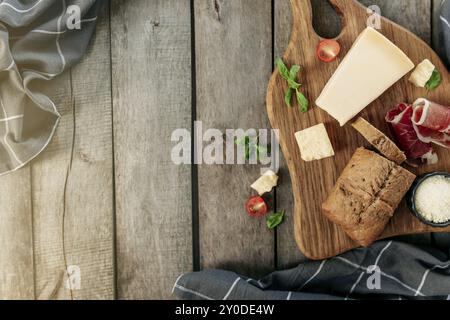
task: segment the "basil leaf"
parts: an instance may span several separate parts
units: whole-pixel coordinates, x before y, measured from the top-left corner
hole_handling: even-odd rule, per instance
[[[296,78],[301,68],[300,66],[296,65],[295,65],[291,67],[290,74],[290,78],[295,81]]]
[[[439,71],[437,69],[435,70],[434,70],[432,75],[430,79],[426,84],[425,88],[430,91],[434,90],[438,87],[439,87],[442,82],[442,77]]]
[[[292,106],[291,103],[292,97],[294,90],[291,88],[289,88],[286,92],[285,97],[285,101],[286,105],[290,107]]]
[[[250,138],[247,136],[243,136],[245,137],[237,138],[236,136],[235,140],[235,144],[239,146],[247,146],[250,142]]]
[[[296,81],[292,79],[288,79],[287,81],[290,89],[294,89],[295,90],[299,89],[301,85],[296,82]]]
[[[285,211],[283,210],[279,213],[273,213],[267,217],[267,221],[266,221],[268,229],[273,229],[280,225],[283,221],[285,213]]]
[[[259,161],[261,160],[263,155],[269,157],[269,154],[270,150],[269,146],[267,147],[263,147],[259,145],[257,145],[256,148],[257,156],[257,160]]]
[[[248,161],[250,160],[250,148],[246,146],[245,151],[245,160]]]
[[[309,106],[309,102],[303,94],[298,90],[296,90],[296,93],[297,101],[299,105],[301,112],[306,113],[308,110]]]
[[[281,58],[277,58],[276,60],[276,64],[278,68],[280,74],[285,80],[289,81],[290,79],[290,75],[289,71],[285,65]]]

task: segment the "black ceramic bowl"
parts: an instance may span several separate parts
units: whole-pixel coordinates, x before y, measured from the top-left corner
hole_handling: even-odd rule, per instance
[[[438,172],[432,172],[434,173],[425,174],[418,177],[413,184],[406,196],[406,201],[409,208],[414,215],[421,221],[425,224],[429,225],[429,226],[441,228],[445,227],[450,226],[450,220],[446,222],[442,223],[436,223],[426,220],[416,209],[415,203],[414,201],[417,189],[424,181],[431,177],[436,176],[444,176],[450,178],[450,173]]]

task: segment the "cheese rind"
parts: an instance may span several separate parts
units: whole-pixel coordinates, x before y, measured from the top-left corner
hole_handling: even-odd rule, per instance
[[[405,75],[414,68],[414,64],[402,51],[383,35],[374,29],[369,27],[362,32],[325,87],[319,97],[316,101],[316,105],[326,111],[333,117],[343,126]]]
[[[319,160],[330,157],[334,156],[335,154],[330,140],[325,127],[323,123],[320,124],[296,133],[295,134],[296,139],[300,149],[301,157],[304,161],[310,161]]]
[[[416,86],[422,88],[424,88],[432,76],[435,69],[435,66],[427,59],[426,59],[419,64],[411,75],[409,79],[409,81],[415,85]]]

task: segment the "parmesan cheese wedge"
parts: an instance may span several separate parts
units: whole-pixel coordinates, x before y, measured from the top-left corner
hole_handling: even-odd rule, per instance
[[[310,161],[319,160],[330,157],[334,156],[335,154],[330,140],[325,127],[323,123],[320,124],[296,133],[295,136],[300,149],[301,157],[304,161]]]
[[[259,195],[261,196],[268,192],[269,192],[277,185],[278,181],[278,176],[272,170],[268,170],[254,183],[251,186],[251,188],[258,192]]]
[[[316,101],[316,105],[326,111],[343,126],[350,120],[381,95],[390,87],[414,68],[414,64],[402,51],[383,35],[371,27],[367,27],[360,35],[329,81]]]

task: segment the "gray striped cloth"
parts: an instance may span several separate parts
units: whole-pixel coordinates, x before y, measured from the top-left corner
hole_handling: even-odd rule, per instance
[[[367,249],[357,249],[335,258],[318,262],[305,262],[290,270],[276,272],[260,280],[251,279],[232,272],[220,270],[208,270],[179,276],[173,288],[173,295],[181,299],[220,300],[259,300],[272,299],[290,300],[299,299],[303,300],[332,299],[424,299],[429,298],[450,300],[450,255],[449,246],[438,250],[433,248],[413,246],[405,243],[380,241]],[[443,0],[441,9],[438,47],[443,58],[450,62],[450,0]]]
[[[183,275],[178,278],[173,288],[174,294],[180,299],[201,300],[311,300],[362,299],[366,298],[375,299],[422,299],[426,298],[441,299],[450,299],[450,263],[449,252],[428,248],[421,248],[404,243],[391,241],[381,241],[366,249],[361,248],[331,259],[317,262],[306,262],[299,265],[294,269],[276,272],[260,280],[253,279],[238,275],[232,272],[220,270],[207,270],[200,272]]]
[[[57,127],[60,117],[57,107],[50,99],[39,90],[39,84],[43,81],[52,81],[82,58],[94,30],[98,11],[103,0],[5,0],[0,2],[0,175],[16,170],[22,167],[44,150],[49,143]]]

